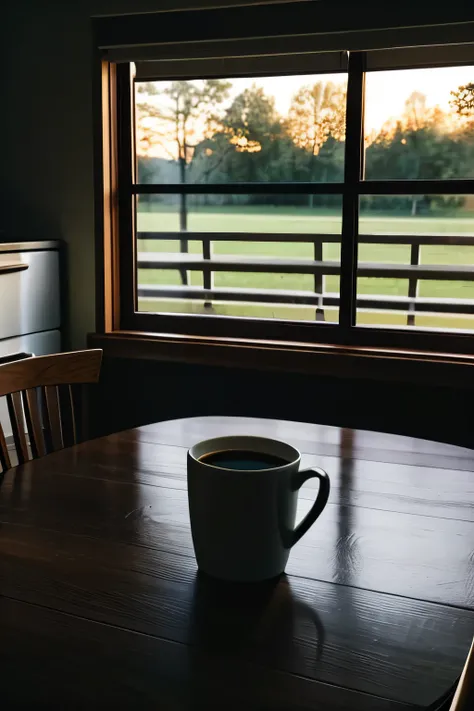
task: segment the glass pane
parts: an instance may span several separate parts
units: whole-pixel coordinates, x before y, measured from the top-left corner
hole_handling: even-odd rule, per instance
[[[306,75],[206,80],[135,82],[138,183],[202,183],[307,181],[314,182],[341,181],[344,169],[345,105],[347,74]]]
[[[366,179],[433,179],[472,178],[474,174],[474,83],[474,66],[399,70],[367,73],[366,79],[365,138],[366,148]]]
[[[342,196],[283,196],[210,195],[201,203],[203,196],[189,195],[185,204],[185,221],[191,237],[201,231],[201,239],[187,239],[187,231],[179,231],[183,207],[178,196],[166,196],[167,203],[137,200],[138,306],[140,311],[176,313],[198,313],[253,317],[334,322],[338,320],[340,247]]]
[[[433,196],[362,196],[360,203],[359,272],[357,283],[358,304],[357,323],[385,326],[400,326],[447,330],[472,330],[474,326],[474,196]],[[376,276],[382,268],[384,274]]]

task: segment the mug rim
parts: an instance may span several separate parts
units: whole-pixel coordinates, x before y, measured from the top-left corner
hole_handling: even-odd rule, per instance
[[[301,454],[297,448],[290,444],[284,441],[256,435],[222,435],[224,436],[215,437],[200,441],[189,448],[188,455],[192,460],[201,466],[214,471],[219,470],[241,475],[250,474],[267,473],[273,471],[277,472],[289,466],[299,465],[301,461]],[[292,451],[294,455],[291,460],[287,461],[282,465],[265,468],[240,470],[209,464],[199,458],[216,450],[212,449],[197,456],[194,451],[198,447],[209,447],[225,440],[227,443],[229,440],[250,441],[261,441],[273,444],[280,448],[282,447]],[[245,447],[235,447],[235,449],[245,449]],[[259,451],[264,454],[269,452]],[[227,444],[227,448],[232,448]]]

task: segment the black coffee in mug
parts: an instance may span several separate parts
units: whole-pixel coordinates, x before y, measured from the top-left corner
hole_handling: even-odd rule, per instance
[[[250,471],[271,469],[287,465],[289,461],[275,455],[249,450],[235,450],[229,449],[218,451],[210,452],[199,457],[199,461],[208,465],[236,471]]]

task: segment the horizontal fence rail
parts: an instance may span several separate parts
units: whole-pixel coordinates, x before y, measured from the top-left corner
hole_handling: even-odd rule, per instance
[[[340,274],[340,263],[335,261],[315,261],[308,259],[272,259],[263,257],[259,258],[216,257],[207,259],[186,254],[146,253],[139,253],[137,263],[138,269],[183,269],[195,271],[202,271],[206,269],[213,271],[238,272],[313,274],[336,275]],[[366,262],[358,264],[357,275],[363,277],[390,278],[407,279],[415,277],[420,280],[451,280],[474,281],[474,266],[458,265],[453,266],[433,265],[406,265],[371,263]]]
[[[324,276],[340,274],[340,261],[323,260],[323,244],[340,243],[341,237],[337,234],[315,234],[199,232],[137,232],[137,240],[156,241],[171,240],[180,243],[202,242],[202,255],[176,252],[148,252],[137,250],[137,269],[179,270],[183,283],[179,286],[138,284],[137,294],[139,298],[156,300],[171,299],[202,301],[208,306],[213,302],[230,302],[253,304],[303,305],[316,308],[316,320],[320,320],[323,308],[335,309],[339,307],[339,293],[324,292]],[[453,314],[474,315],[474,299],[418,297],[419,280],[474,282],[474,264],[445,265],[439,264],[421,264],[420,259],[422,245],[457,246],[474,246],[474,236],[458,234],[443,235],[372,234],[359,236],[359,244],[405,245],[410,247],[410,263],[404,264],[369,262],[359,262],[357,273],[359,277],[403,279],[407,281],[407,295],[357,295],[357,308],[367,310],[406,313],[408,327],[413,326],[415,314]],[[213,272],[310,274],[314,276],[314,291],[214,287],[212,281]],[[241,242],[308,243],[314,245],[314,258],[301,259],[224,255],[212,255],[212,242]],[[203,274],[203,287],[190,286],[187,275],[191,270]]]
[[[228,256],[222,257],[214,257],[208,260],[202,257],[186,254],[146,253],[139,253],[137,264],[138,268],[145,269],[177,269],[182,268],[195,271],[202,271],[206,268],[212,271],[242,272],[284,273],[307,274],[339,274],[340,266],[338,262],[328,261],[316,261],[300,259],[277,259],[261,257],[249,258],[244,258]]]
[[[240,242],[312,243],[316,242],[329,243],[340,243],[342,235],[335,233],[323,233],[319,234],[309,233],[276,233],[204,232],[147,232],[137,232],[137,240],[160,241],[166,240],[179,241],[184,238],[188,241],[213,242],[221,241]],[[419,233],[415,235],[408,235],[404,233],[397,234],[372,234],[359,236],[359,244],[386,244],[409,245],[417,244],[436,245],[457,245],[474,246],[474,236],[454,233],[449,235],[441,234],[436,235]]]

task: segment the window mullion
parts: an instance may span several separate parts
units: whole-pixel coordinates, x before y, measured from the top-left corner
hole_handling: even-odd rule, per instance
[[[365,57],[365,53],[351,53],[349,57],[347,94],[344,181],[342,216],[340,287],[340,308],[339,325],[347,330],[356,324],[357,264],[358,240],[359,197],[359,184],[363,177],[364,145]]]

